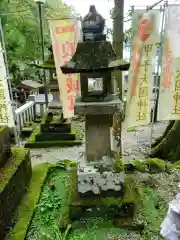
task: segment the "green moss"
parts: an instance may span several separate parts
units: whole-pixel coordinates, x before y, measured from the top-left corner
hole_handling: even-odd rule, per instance
[[[1,126],[0,129],[0,133],[1,135],[4,131],[8,131],[9,129],[7,126],[3,127],[5,126]]]
[[[145,162],[148,167],[150,172],[154,173],[159,172],[165,172],[166,170],[166,162],[160,159],[156,158],[151,158],[153,159],[149,159],[145,161]]]
[[[145,162],[144,161],[134,160],[132,163],[135,167],[137,171],[142,172],[146,172],[147,170],[147,166]]]
[[[180,160],[176,162],[172,165],[177,169],[180,169]]]
[[[8,237],[9,240],[24,240],[30,223],[38,202],[40,194],[41,194],[43,184],[47,175],[49,169],[49,165],[45,163],[45,164],[36,165],[32,170],[32,177],[28,188],[26,194],[23,198],[19,207],[18,206],[17,215],[19,220],[17,222],[15,226],[11,232],[10,233]]]
[[[73,195],[72,204],[74,206],[105,206],[109,207],[113,205],[121,206],[123,204],[132,204],[136,205],[137,201],[138,201],[138,197],[136,189],[134,186],[132,179],[128,176],[125,178],[124,189],[124,196],[122,197],[116,198],[118,197],[102,197],[90,199],[80,199],[77,194],[77,187],[78,186],[74,185],[74,189],[72,189],[72,197]]]
[[[130,132],[136,132],[136,128],[134,127],[130,128],[129,128],[125,131]]]
[[[24,161],[26,155],[28,154],[29,150],[28,150],[24,148],[13,148],[12,151],[12,155],[8,161],[6,162],[4,166],[0,168],[0,192],[2,192],[10,180],[12,176],[15,172],[21,163],[23,161]]]
[[[52,121],[48,124],[60,124],[61,123],[62,125],[62,122],[60,118],[60,116],[55,116],[50,120]],[[47,117],[46,117],[42,120],[41,124],[47,124],[46,121]]]
[[[149,188],[139,188],[138,190],[141,201],[141,210],[140,208],[138,219],[143,222],[144,222],[145,228],[144,232],[143,233],[142,239],[151,239],[151,237],[159,236],[159,232],[160,224],[161,224],[167,210],[167,205],[164,200],[151,189]],[[159,208],[157,208],[157,203],[159,204]]]
[[[116,172],[120,172],[124,171],[124,166],[119,154],[117,152],[113,151],[112,150],[111,155],[112,159],[114,163],[114,167],[116,171]]]
[[[45,239],[64,239],[60,237],[64,234],[60,233],[59,225],[67,227],[68,219],[68,204],[69,194],[68,175],[68,171],[66,171],[59,166],[55,166],[50,168],[49,173],[46,179],[37,207],[30,225],[28,229],[29,230],[26,236],[26,240]],[[53,190],[50,186],[54,185]]]
[[[27,143],[25,145],[26,148],[46,148],[54,146],[66,147],[67,146],[81,145],[82,144],[81,137],[82,139],[81,133],[78,129],[74,128],[71,129],[71,133],[75,134],[76,136],[76,140],[67,140],[61,141],[63,140],[57,141],[35,141],[35,136],[40,133],[40,127],[37,127],[33,132],[29,138],[28,139]]]

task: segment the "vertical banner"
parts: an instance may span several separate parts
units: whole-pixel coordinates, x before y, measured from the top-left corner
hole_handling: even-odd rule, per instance
[[[63,74],[60,68],[62,66],[72,59],[72,57],[75,53],[78,42],[82,39],[82,33],[80,21],[76,19],[66,19],[64,20],[50,20],[49,23],[52,42],[52,45],[55,63],[58,82],[60,93],[60,100],[62,105],[63,113],[65,118],[70,118],[74,116],[74,107],[75,97],[80,94],[80,74]]]
[[[1,41],[0,44],[0,126],[4,126],[13,127],[15,126],[14,121],[12,107],[11,103],[9,90],[8,83],[8,76],[6,67],[5,63],[4,54],[4,50],[3,52]]]
[[[160,10],[152,10],[147,12],[144,10],[135,10],[133,14],[132,33],[133,36],[132,41],[131,59],[130,63],[129,78],[129,86],[128,90],[126,111],[125,120],[125,126],[126,128],[148,124],[150,121],[151,108],[150,104],[150,100],[152,96],[153,80],[153,74],[152,76],[154,60],[156,56],[157,43],[159,42],[159,34],[160,14]]]
[[[180,5],[171,5],[167,7],[166,15],[165,32],[163,46],[162,66],[161,70],[160,89],[159,93],[158,114],[157,118],[159,121],[166,120],[180,120],[180,43]]]

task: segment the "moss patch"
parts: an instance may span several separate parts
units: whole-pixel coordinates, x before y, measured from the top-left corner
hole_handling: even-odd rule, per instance
[[[145,161],[145,162],[148,167],[150,172],[154,173],[161,172],[165,172],[166,170],[166,162],[163,160],[156,158],[152,158],[150,159]]]
[[[59,146],[63,147],[68,146],[81,145],[82,143],[81,139],[82,137],[81,132],[77,130],[79,129],[72,128],[71,133],[75,134],[76,136],[76,140],[72,140],[58,141],[35,141],[35,136],[40,133],[40,127],[37,127],[33,132],[32,134],[28,139],[27,143],[25,145],[26,148],[46,148],[54,146]]]
[[[30,223],[31,219],[36,208],[36,204],[38,203],[39,197],[41,193],[43,184],[47,175],[48,170],[50,165],[46,164],[41,164],[34,167],[32,173],[32,177],[26,194],[22,200],[20,205],[17,211],[17,216],[19,220],[17,222],[15,226],[11,232],[10,233],[8,237],[9,240],[24,240]]]
[[[146,172],[148,170],[147,167],[146,163],[144,161],[134,160],[132,163],[135,167],[136,170],[140,172]]]
[[[68,171],[67,171],[60,167],[56,166],[51,168],[48,175],[44,185],[43,190],[41,195],[33,218],[26,237],[27,240],[39,240],[50,239],[48,240],[61,239],[62,234],[59,229],[59,225],[62,218],[66,220],[65,216],[67,212],[67,201],[69,193],[68,178]]]
[[[12,156],[10,158],[3,167],[0,168],[0,192],[2,192],[10,180],[12,176],[15,172],[16,170],[24,159],[29,150],[28,149],[20,148],[13,148],[12,151]]]
[[[120,172],[124,171],[124,166],[121,158],[120,157],[120,156],[117,152],[113,151],[111,151],[111,156],[114,163],[114,165],[116,172]]]
[[[126,129],[127,132],[136,132],[137,131],[135,127],[130,128]]]
[[[167,205],[164,200],[151,189],[149,188],[140,188],[139,190],[139,194],[141,198],[141,208],[139,212],[139,220],[143,221],[144,225],[145,225],[145,229],[143,233],[142,239],[152,239],[152,237],[159,237],[160,224],[161,224],[164,217],[166,213],[167,207]]]
[[[70,190],[72,191],[72,201],[71,201],[73,206],[105,206],[109,207],[115,205],[120,206],[123,204],[132,204],[136,205],[137,201],[138,201],[137,192],[134,186],[132,179],[128,176],[125,178],[124,189],[124,196],[122,197],[101,197],[90,199],[91,198],[85,199],[80,199],[78,196],[77,191],[77,187],[78,186],[74,185],[74,189]],[[75,183],[75,180],[74,181]]]

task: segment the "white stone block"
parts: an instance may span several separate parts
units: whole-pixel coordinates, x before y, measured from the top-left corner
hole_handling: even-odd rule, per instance
[[[99,190],[98,186],[93,186],[92,188],[92,192],[95,194],[100,194],[100,188]]]
[[[101,185],[100,189],[103,191],[106,191],[107,189],[106,185]]]
[[[121,190],[121,186],[119,185],[115,185],[114,188],[115,191],[120,191]]]

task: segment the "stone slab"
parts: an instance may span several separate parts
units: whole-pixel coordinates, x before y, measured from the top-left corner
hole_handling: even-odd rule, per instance
[[[124,183],[124,173],[123,171],[119,173],[114,170],[111,170],[101,171],[95,167],[91,166],[82,167],[82,166],[78,168],[77,177],[78,175],[78,191],[81,196],[98,195],[106,195],[106,191],[108,196],[110,193],[110,191],[112,195],[119,195],[122,191],[122,187]]]
[[[3,166],[11,155],[10,137],[10,132],[8,127],[0,127],[0,167]]]
[[[95,115],[93,121],[92,120],[92,116],[86,115],[85,118],[85,138],[86,142],[85,145],[85,149],[87,160],[88,162],[93,161],[97,161],[97,160],[102,158],[103,156],[110,155],[111,151],[110,134],[110,123],[106,122],[106,124],[99,123],[100,120],[98,119],[104,118],[100,115]]]
[[[39,133],[41,134],[37,134],[35,137],[35,140],[38,141],[58,141],[63,140],[61,141],[66,140],[64,141],[69,140],[74,140],[76,139],[76,135],[72,133]]]
[[[1,181],[0,189],[0,239],[4,239],[7,232],[6,233],[9,223],[10,225],[13,214],[26,190],[27,186],[32,174],[30,155],[29,151],[26,149],[19,149],[19,151],[15,150],[12,151],[12,156],[0,170],[0,183]]]
[[[70,133],[71,131],[71,124],[65,123],[60,123],[58,124],[42,124],[40,125],[40,129],[41,133]]]

